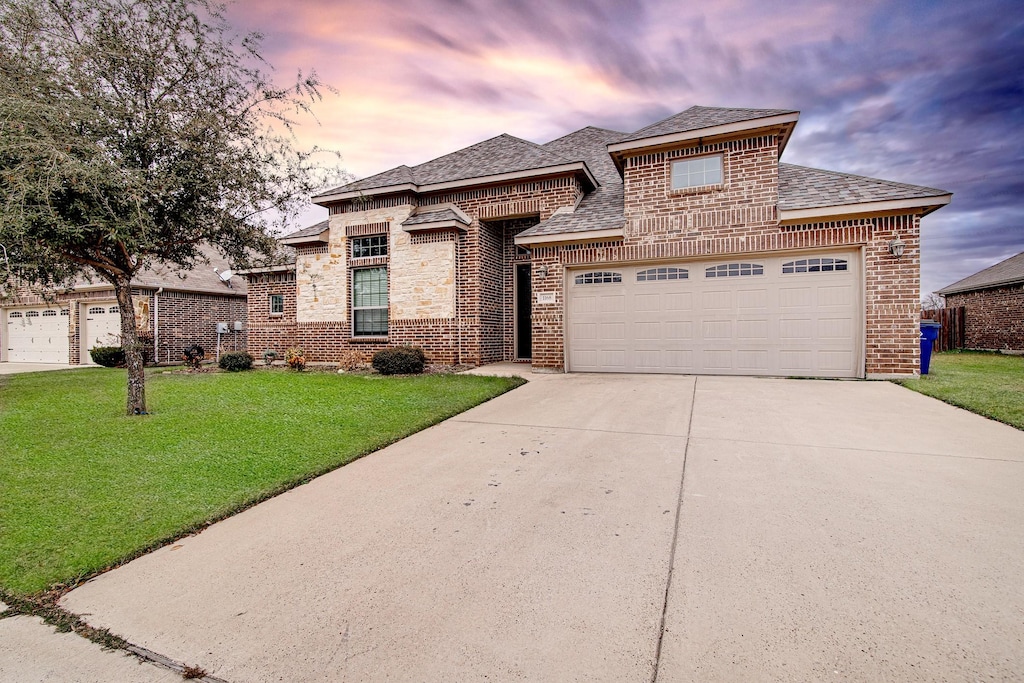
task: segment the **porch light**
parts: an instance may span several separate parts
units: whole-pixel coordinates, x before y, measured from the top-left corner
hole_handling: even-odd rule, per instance
[[[537,275],[540,277],[547,277],[549,272],[546,264],[543,264],[537,268]]]
[[[906,245],[898,236],[896,239],[892,240],[888,243],[888,249],[890,254],[894,257],[898,259],[902,257],[904,253]]]

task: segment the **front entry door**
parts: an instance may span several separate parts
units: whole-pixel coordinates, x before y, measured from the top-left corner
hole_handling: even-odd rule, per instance
[[[531,283],[532,269],[531,264],[518,264],[515,271],[516,277],[515,289],[516,293],[515,342],[515,354],[517,359],[532,359],[532,287]]]

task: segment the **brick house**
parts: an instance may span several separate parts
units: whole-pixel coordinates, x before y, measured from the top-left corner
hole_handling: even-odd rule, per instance
[[[965,344],[967,348],[996,350],[1024,350],[1024,251],[946,287],[937,292],[945,297],[947,307],[965,307]]]
[[[216,323],[228,322],[228,332],[220,335],[221,350],[246,350],[247,285],[244,279],[234,274],[225,282],[218,273],[228,272],[228,263],[211,248],[203,251],[211,263],[198,265],[191,271],[173,272],[165,266],[157,266],[141,272],[133,282],[133,297],[139,332],[151,334],[155,353],[161,362],[180,362],[183,347],[198,342],[212,357],[218,343]],[[42,294],[23,289],[0,299],[0,362],[67,363],[71,365],[89,365],[93,363],[87,350],[96,346],[118,344],[121,326],[119,310],[112,286],[98,279],[92,282],[82,279],[72,287]]]
[[[248,272],[251,350],[300,345],[313,361],[331,362],[343,348],[370,353],[391,344],[420,345],[434,362],[480,364],[505,360],[530,360],[534,371],[654,372],[829,377],[901,377],[918,372],[919,236],[921,218],[951,201],[946,191],[779,163],[800,115],[796,111],[694,107],[630,134],[588,127],[541,145],[504,134],[414,167],[402,166],[325,192],[313,200],[329,209],[329,219],[280,240],[295,249],[295,263]]]

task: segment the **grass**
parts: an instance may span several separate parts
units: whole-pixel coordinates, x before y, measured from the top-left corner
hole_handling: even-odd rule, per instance
[[[390,377],[264,371],[232,374],[150,374],[147,381],[148,417],[124,417],[125,375],[121,370],[93,369],[0,377],[0,575],[0,593],[23,598],[80,580],[436,423],[521,384],[519,379],[450,375]]]
[[[900,381],[903,386],[979,414],[1024,430],[1024,357],[982,352],[948,352],[935,355],[931,358],[930,374],[917,379]]]

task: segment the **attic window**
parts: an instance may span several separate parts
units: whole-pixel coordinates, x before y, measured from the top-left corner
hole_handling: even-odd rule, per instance
[[[723,180],[722,163],[722,155],[716,155],[676,161],[672,165],[671,189],[677,190],[721,184]]]

